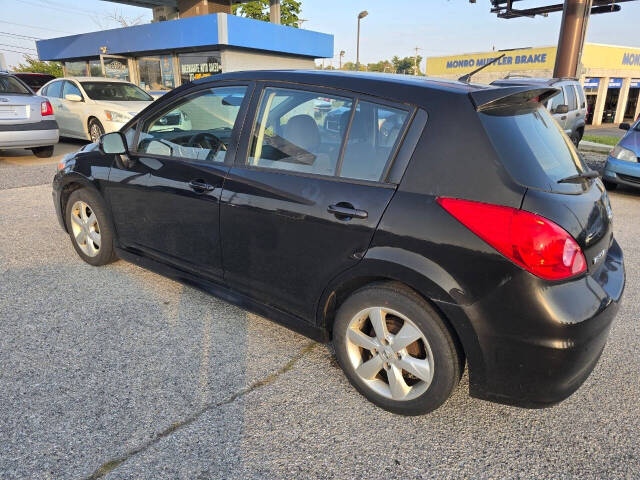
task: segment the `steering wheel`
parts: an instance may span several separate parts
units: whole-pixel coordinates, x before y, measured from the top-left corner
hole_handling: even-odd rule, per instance
[[[210,150],[205,160],[208,161],[214,160],[217,155],[220,151],[226,151],[227,149],[226,145],[216,136],[209,132],[199,132],[192,136],[187,143],[187,147],[197,147]]]

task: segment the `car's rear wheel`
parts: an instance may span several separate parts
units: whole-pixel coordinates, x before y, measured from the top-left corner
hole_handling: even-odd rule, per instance
[[[105,132],[104,128],[98,119],[92,118],[89,122],[88,127],[90,139],[94,143],[98,142],[100,138]]]
[[[70,237],[75,250],[85,262],[95,266],[105,265],[116,259],[113,246],[113,234],[102,202],[97,194],[87,189],[81,188],[73,192],[68,199],[66,210],[66,220]]]
[[[375,404],[389,411],[405,415],[415,415],[427,413],[441,406],[451,394],[459,382],[464,363],[451,333],[436,311],[422,298],[410,290],[394,283],[383,283],[369,286],[359,290],[344,302],[338,310],[334,325],[333,336],[337,359],[348,378],[358,391]]]
[[[54,150],[54,146],[52,144],[51,146],[47,146],[32,148],[32,152],[36,157],[41,158],[50,158],[53,154]]]

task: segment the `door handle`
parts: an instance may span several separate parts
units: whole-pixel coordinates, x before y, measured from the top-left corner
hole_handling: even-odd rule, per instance
[[[567,116],[565,116],[567,115],[563,116],[562,115],[561,120],[566,120]]]
[[[354,208],[354,206],[349,203],[345,202],[339,202],[341,203],[329,205],[327,211],[330,213],[335,215],[338,219],[343,220],[349,220],[352,218],[364,219],[368,218],[368,212],[366,211]]]
[[[216,188],[212,185],[207,183],[203,180],[193,180],[189,182],[189,186],[197,193],[202,193],[212,191]]]

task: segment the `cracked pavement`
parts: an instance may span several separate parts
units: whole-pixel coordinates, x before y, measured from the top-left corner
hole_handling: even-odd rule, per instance
[[[625,251],[628,283],[624,301],[600,363],[582,388],[562,404],[546,410],[526,410],[470,399],[466,374],[451,400],[431,415],[404,419],[376,408],[357,394],[336,365],[329,346],[316,344],[282,327],[198,291],[121,261],[99,269],[82,263],[55,219],[49,187],[57,159],[31,163],[29,158],[0,152],[0,425],[0,478],[56,479],[379,478],[573,478],[636,478],[640,476],[640,337],[638,332],[640,277],[640,226],[637,221],[640,192],[624,189],[611,194],[617,238]]]

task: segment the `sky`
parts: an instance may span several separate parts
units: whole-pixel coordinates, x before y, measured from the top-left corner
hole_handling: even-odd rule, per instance
[[[490,0],[479,0],[474,4],[461,0],[302,0],[303,28],[333,34],[335,38],[335,58],[326,60],[325,64],[338,65],[338,51],[345,50],[344,61],[355,61],[357,16],[360,11],[367,10],[370,14],[361,23],[361,62],[366,63],[389,59],[395,55],[402,57],[414,55],[416,46],[423,57],[485,51],[496,49],[554,45],[558,38],[561,12],[544,17],[503,20],[490,13]],[[116,10],[129,19],[141,16],[143,23],[151,20],[151,10],[126,6],[99,0],[0,0],[0,49],[10,66],[22,61],[22,53],[35,53],[34,37],[49,38],[116,27],[107,17]],[[591,16],[586,40],[591,42],[640,47],[640,32],[637,27],[640,16],[640,0],[621,4],[622,12]],[[524,0],[522,5],[527,7],[560,2],[560,0]]]

